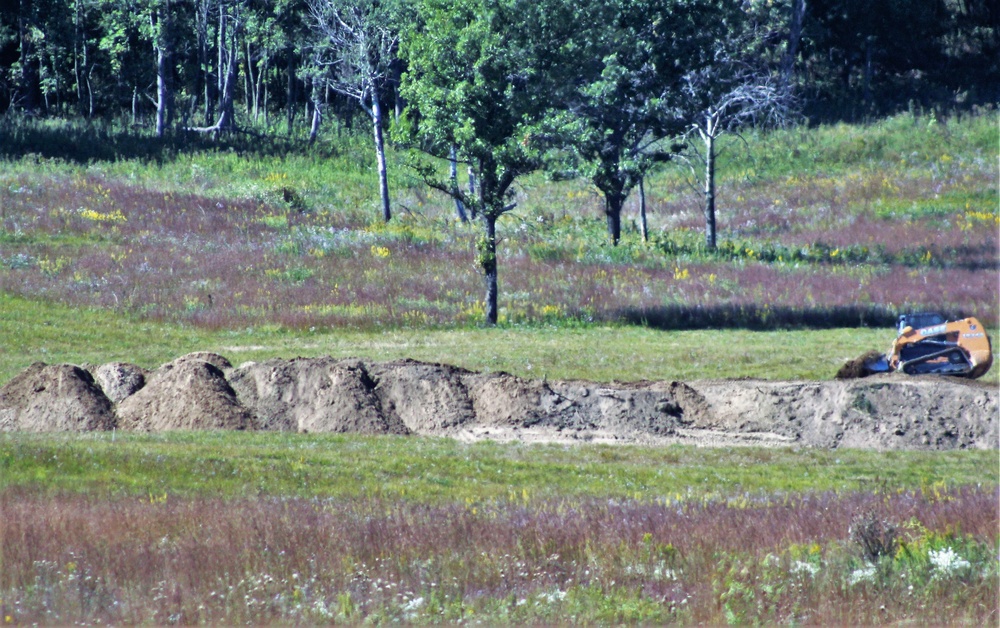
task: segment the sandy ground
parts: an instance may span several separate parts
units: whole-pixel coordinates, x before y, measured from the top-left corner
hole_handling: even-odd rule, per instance
[[[276,359],[234,367],[225,356],[195,352],[148,372],[127,362],[84,366],[34,364],[0,388],[0,431],[42,431],[219,429],[433,435],[469,442],[486,439],[501,441],[665,445],[679,442],[704,446],[787,446],[941,450],[963,448],[1000,448],[1000,387],[994,382],[935,377],[910,377],[899,374],[827,381],[712,380],[681,382],[600,383],[581,381],[525,380],[506,373],[477,373],[451,366],[406,360],[379,364],[355,359],[311,358]]]

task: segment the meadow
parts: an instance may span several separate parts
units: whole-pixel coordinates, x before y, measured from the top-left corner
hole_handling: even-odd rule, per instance
[[[402,153],[390,153],[396,218],[387,225],[378,221],[372,157],[364,136],[347,133],[309,147],[287,140],[152,138],[114,126],[4,120],[0,130],[0,383],[32,363],[129,361],[151,368],[190,351],[212,349],[238,362],[299,355],[425,360],[533,377],[619,380],[736,377],[828,379],[847,358],[888,346],[896,314],[913,308],[976,315],[998,336],[997,116],[989,111],[953,119],[906,114],[868,125],[795,128],[749,138],[751,154],[731,146],[720,191],[720,248],[709,252],[702,245],[699,199],[680,168],[663,169],[646,183],[652,237],[643,243],[630,212],[621,246],[606,243],[599,198],[586,184],[529,177],[519,188],[516,212],[501,221],[501,325],[482,328],[482,287],[473,262],[475,227],[455,221],[453,206],[409,179]],[[787,449],[465,444],[439,439],[282,433],[0,434],[0,620],[5,624],[435,623],[996,624],[1000,610],[1000,532],[996,451],[905,452]]]
[[[685,185],[682,167],[661,171],[646,184],[652,237],[644,243],[632,224],[620,247],[607,245],[598,195],[583,182],[549,182],[540,174],[523,181],[517,210],[500,222],[501,322],[506,325],[644,324],[664,329],[821,328],[891,325],[896,313],[912,309],[938,309],[954,315],[975,314],[992,327],[998,326],[997,290],[996,119],[992,112],[943,122],[905,115],[871,126],[787,130],[751,140],[752,153],[735,150],[720,195],[720,248],[709,252],[702,244],[699,197]],[[377,219],[370,157],[360,137],[286,155],[268,147],[172,152],[167,145],[156,158],[76,161],[32,152],[6,162],[0,183],[0,291],[7,294],[130,313],[146,320],[186,324],[201,329],[242,329],[273,325],[299,332],[343,329],[468,328],[481,322],[483,289],[473,261],[475,226],[458,222],[448,201],[409,180],[402,153],[392,155],[397,218],[386,225]],[[0,138],[16,155],[19,135]],[[81,129],[79,142],[100,141]]]
[[[447,439],[207,432],[170,434],[0,435],[0,510],[5,514],[0,549],[0,610],[7,624],[454,623],[814,623],[823,624],[920,623],[989,625],[998,619],[998,501],[995,451],[918,452],[666,448],[459,443]]]

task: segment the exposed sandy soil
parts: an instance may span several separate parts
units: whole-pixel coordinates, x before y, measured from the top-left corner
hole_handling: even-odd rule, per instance
[[[479,373],[441,364],[405,360],[377,364],[355,359],[312,358],[276,359],[234,367],[223,356],[203,352],[184,356],[151,372],[122,362],[86,367],[34,364],[0,389],[0,431],[36,431],[228,429],[435,435],[470,441],[486,439],[537,442],[600,442],[604,443],[789,446],[933,450],[1000,447],[1000,389],[993,380],[976,382],[942,377],[910,377],[898,374],[818,382],[746,380],[620,383],[527,380],[505,373]]]

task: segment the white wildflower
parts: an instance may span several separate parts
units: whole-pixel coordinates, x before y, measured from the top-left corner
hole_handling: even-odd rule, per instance
[[[868,565],[860,569],[853,571],[848,577],[848,583],[854,585],[860,582],[873,582],[876,574],[876,569],[874,565]]]
[[[928,554],[929,559],[934,569],[934,576],[947,577],[971,567],[971,563],[960,556],[950,547],[938,551],[930,550]]]
[[[814,576],[820,571],[820,567],[811,563],[797,560],[791,565],[790,572],[796,574],[804,573],[810,576]]]
[[[551,604],[561,600],[565,599],[567,593],[563,591],[557,589],[550,593],[543,593],[539,597]]]
[[[325,602],[321,599],[317,599],[314,603],[312,609],[313,613],[320,617],[327,619],[331,619],[333,616],[333,614],[328,607]]]
[[[660,561],[654,568],[652,576],[655,580],[668,581],[677,581],[677,575],[676,571],[666,566],[665,561]]]
[[[418,597],[409,601],[403,605],[402,610],[406,611],[415,610],[420,608],[424,605],[425,601],[423,597]]]
[[[415,618],[419,609],[423,607],[425,601],[423,597],[417,597],[407,602],[401,606],[405,618],[409,620]]]

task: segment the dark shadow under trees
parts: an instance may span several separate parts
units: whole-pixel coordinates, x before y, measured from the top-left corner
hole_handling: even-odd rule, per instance
[[[801,307],[748,303],[704,305],[681,304],[617,310],[607,315],[607,320],[648,327],[660,330],[674,330],[743,329],[758,331],[769,331],[795,329],[828,329],[858,327],[893,328],[902,309],[880,305],[854,305],[805,308]],[[961,319],[967,314],[955,312],[941,312],[950,319],[954,315]]]
[[[305,139],[292,139],[275,135],[264,136],[249,132],[235,132],[216,137],[200,133],[179,131],[166,133],[163,137],[156,137],[147,131],[107,122],[37,121],[22,119],[8,120],[0,122],[0,159],[15,161],[31,156],[41,159],[56,159],[79,164],[134,159],[144,162],[162,164],[171,161],[176,155],[184,153],[233,151],[240,154],[264,157],[277,157],[292,153],[315,151],[338,152],[337,146],[322,144],[310,147]]]

